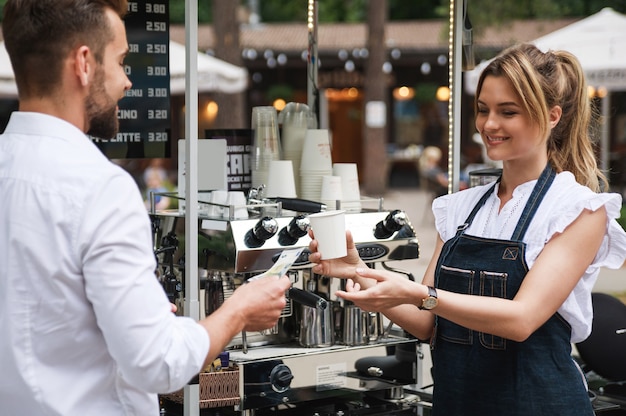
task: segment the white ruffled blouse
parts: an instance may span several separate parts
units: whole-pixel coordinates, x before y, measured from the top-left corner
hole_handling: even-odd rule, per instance
[[[626,259],[626,233],[615,220],[620,214],[622,199],[620,195],[615,193],[596,193],[588,188],[577,183],[572,173],[564,172],[558,174],[537,211],[523,239],[527,245],[526,258],[527,265],[531,268],[545,245],[555,234],[563,232],[585,209],[594,211],[604,206],[608,215],[605,237],[594,260],[573,290],[558,310],[561,315],[572,327],[571,341],[575,343],[584,340],[590,334],[593,314],[590,294],[602,267],[617,269],[621,267]],[[532,180],[519,186],[514,190],[512,199],[506,203],[499,214],[500,199],[494,191],[479,211],[470,227],[466,230],[467,234],[489,238],[510,239],[536,181]],[[433,202],[436,229],[444,242],[455,235],[458,226],[464,223],[472,209],[490,185],[484,185],[440,197]]]

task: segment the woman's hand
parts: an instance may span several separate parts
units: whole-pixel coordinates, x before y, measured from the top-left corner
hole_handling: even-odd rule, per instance
[[[345,257],[327,260],[321,260],[321,255],[318,250],[318,242],[314,237],[313,231],[309,229],[309,235],[312,239],[309,245],[309,249],[311,253],[308,260],[316,265],[311,269],[315,273],[323,275],[341,278],[355,278],[355,269],[358,267],[367,267],[362,261],[355,246],[352,235],[350,231],[346,231],[346,237],[347,253]]]
[[[404,304],[418,304],[427,294],[426,288],[422,285],[411,281],[404,277],[388,271],[360,267],[355,269],[356,277],[359,277],[361,282],[368,282],[366,290],[363,284],[355,282],[351,279],[347,282],[345,291],[339,290],[335,292],[337,296],[346,300],[351,301],[363,310],[370,311],[383,312],[391,308]]]

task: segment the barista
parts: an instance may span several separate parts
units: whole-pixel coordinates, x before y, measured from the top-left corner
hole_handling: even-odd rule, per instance
[[[599,192],[607,184],[597,166],[589,134],[590,106],[584,74],[576,57],[565,51],[542,52],[532,45],[524,44],[510,48],[492,61],[481,74],[476,95],[476,125],[491,159],[503,161],[502,176],[496,183],[472,188],[437,198],[433,205],[439,239],[421,285],[385,271],[369,269],[360,259],[352,238],[348,235],[348,255],[340,259],[321,261],[315,240],[310,243],[315,273],[350,279],[345,290],[336,294],[366,310],[382,311],[387,317],[422,340],[431,339],[434,383],[433,415],[593,415],[583,374],[571,357],[571,344],[584,340],[590,334],[592,317],[591,292],[601,267],[621,268],[626,256],[626,233],[616,222],[622,203],[620,194]]]

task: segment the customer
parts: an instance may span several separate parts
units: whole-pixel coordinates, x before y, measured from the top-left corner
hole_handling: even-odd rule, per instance
[[[342,259],[321,262],[315,239],[310,245],[315,272],[349,279],[346,291],[337,291],[339,296],[367,310],[383,311],[387,317],[420,339],[431,339],[434,383],[433,415],[534,415],[593,415],[584,377],[571,358],[571,342],[580,342],[590,334],[592,317],[591,292],[601,267],[619,268],[626,258],[626,234],[616,222],[622,200],[618,194],[600,193],[599,173],[589,136],[590,104],[583,74],[577,58],[563,50],[544,53],[527,43],[507,50],[489,64],[480,77],[476,98],[476,124],[492,160],[503,160],[503,172],[499,182],[440,197],[432,203],[440,238],[421,285],[388,272],[369,269],[359,258],[352,239],[348,233],[348,255]]]
[[[440,196],[446,194],[448,190],[449,181],[447,172],[442,169],[440,165],[442,157],[442,152],[438,147],[432,146],[425,147],[420,157],[419,163],[420,165],[420,173],[425,189],[432,192],[436,196]],[[468,179],[466,174],[462,172],[460,176],[459,187],[461,190],[467,188]]]
[[[124,57],[129,51],[122,17],[127,9],[126,0],[8,0],[4,8],[3,34],[16,77],[19,94],[19,111],[13,113],[4,135],[0,136],[0,337],[0,414],[13,416],[59,415],[68,416],[159,415],[157,393],[174,391],[182,387],[223,349],[234,335],[244,329],[251,331],[273,326],[285,304],[284,293],[290,285],[288,278],[264,279],[240,287],[215,313],[198,323],[171,313],[171,306],[154,273],[156,266],[152,249],[150,222],[139,191],[132,177],[107,160],[84,133],[111,139],[117,132],[116,103],[131,85],[124,72]]]

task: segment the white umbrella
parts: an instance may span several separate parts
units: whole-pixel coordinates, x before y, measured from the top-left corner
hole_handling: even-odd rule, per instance
[[[589,84],[597,88],[602,87],[609,91],[621,91],[626,90],[626,55],[625,51],[626,39],[626,15],[620,14],[609,8],[604,8],[598,13],[535,40],[534,44],[542,50],[566,50],[574,54],[580,61]],[[600,141],[600,161],[602,170],[608,172],[610,160],[609,143],[610,93],[602,99],[601,108],[603,119]]]
[[[247,69],[234,65],[214,57],[199,52],[197,57],[198,63],[198,92],[210,92],[237,93],[243,91],[247,87],[248,79]],[[170,40],[170,52],[169,56],[170,68],[170,85],[171,95],[179,95],[185,93],[185,46]],[[11,98],[17,97],[17,89],[13,72],[4,42],[0,42],[0,97]]]
[[[550,50],[565,50],[574,54],[579,60],[587,78],[588,83],[595,87],[602,87],[612,91],[626,90],[626,15],[616,12],[610,8],[604,8],[600,12],[550,33],[531,42],[544,52]],[[474,94],[480,74],[489,61],[480,64],[473,70],[465,73],[465,89],[467,93]]]
[[[586,18],[537,39],[533,43],[540,49],[544,51],[550,50],[566,50],[574,54],[580,61],[590,86],[603,87],[613,91],[620,90],[626,90],[626,15],[616,12],[610,8],[604,8],[599,12]]]
[[[198,92],[210,92],[237,93],[245,90],[248,82],[248,73],[246,68],[240,67],[203,53],[199,52],[197,57],[198,63]],[[172,95],[183,94],[185,91],[185,46],[174,41],[170,41],[169,59],[170,63],[170,87]]]

